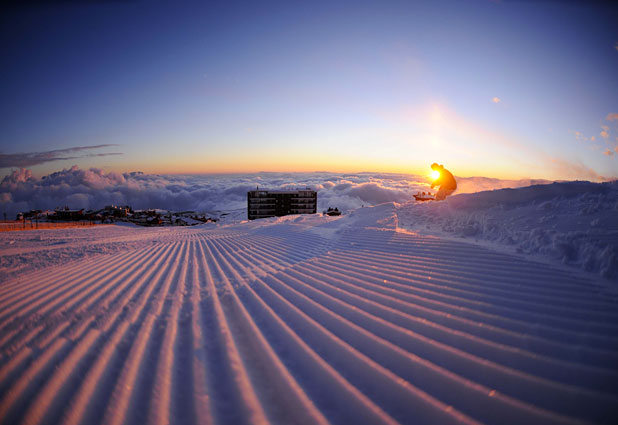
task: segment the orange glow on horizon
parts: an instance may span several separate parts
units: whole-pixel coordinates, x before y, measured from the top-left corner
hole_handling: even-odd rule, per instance
[[[364,172],[383,173],[406,174],[418,176],[427,176],[433,182],[436,178],[433,172],[428,174],[422,170],[427,166],[412,164],[408,165],[388,164],[366,161],[360,161],[356,163],[348,163],[332,161],[326,162],[305,162],[295,163],[291,161],[285,161],[281,163],[273,161],[258,161],[257,165],[253,162],[238,161],[231,163],[197,163],[193,161],[182,162],[178,161],[168,161],[164,163],[142,163],[126,164],[103,168],[109,171],[125,172],[136,171],[141,171],[148,174],[235,174],[250,174],[262,172],[285,173],[302,172],[359,173]],[[470,167],[460,168],[452,167],[451,171],[457,177],[486,177],[502,179],[512,179],[535,178],[528,176],[509,173],[499,169],[474,169]]]
[[[215,156],[199,155],[192,157],[179,156],[163,158],[159,156],[141,161],[120,161],[112,166],[98,166],[108,171],[124,172],[139,171],[149,174],[249,174],[263,172],[303,172],[358,173],[363,172],[405,174],[417,176],[425,176],[433,182],[437,177],[427,172],[427,160],[403,155],[397,158],[370,158],[357,152],[346,155],[329,154],[328,152],[304,152],[297,155],[291,155],[271,150],[254,155],[243,153],[232,154],[222,153]],[[487,164],[480,168],[471,164],[450,164],[447,168],[457,177],[489,177],[503,179],[535,178],[537,177],[515,174],[495,163]]]

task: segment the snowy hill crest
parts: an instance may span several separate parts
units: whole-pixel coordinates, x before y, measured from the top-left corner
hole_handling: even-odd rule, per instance
[[[474,241],[484,241],[508,247],[520,253],[539,256],[568,265],[574,266],[612,280],[618,279],[618,181],[604,183],[576,182],[557,183],[513,189],[505,189],[453,196],[444,202],[428,203],[408,203],[400,205],[398,210],[399,224],[402,228],[430,233],[435,233],[463,238]]]

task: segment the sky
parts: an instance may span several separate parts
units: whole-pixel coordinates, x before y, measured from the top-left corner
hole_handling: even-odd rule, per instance
[[[25,167],[40,177],[76,165],[82,169],[93,167],[108,173],[139,171],[164,174],[287,172],[371,172],[427,174],[431,163],[438,161],[457,176],[481,176],[505,179],[600,180],[618,179],[618,8],[609,2],[545,1],[482,1],[228,2],[104,1],[64,1],[15,2],[0,13],[0,50],[3,64],[0,68],[0,176]]]

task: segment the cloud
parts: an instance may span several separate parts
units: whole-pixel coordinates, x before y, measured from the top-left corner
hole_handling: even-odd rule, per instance
[[[618,154],[618,146],[615,146],[614,149],[615,153]]]
[[[615,153],[609,149],[607,149],[604,151],[604,155],[609,156],[611,156]],[[618,150],[618,147],[617,148]]]
[[[236,175],[158,175],[135,172],[127,173],[107,172],[94,168],[84,170],[75,166],[37,179],[28,169],[15,170],[0,182],[0,213],[4,212],[12,219],[17,213],[34,209],[50,210],[65,206],[96,210],[110,204],[129,205],[136,209],[156,208],[176,211],[191,210],[200,212],[246,210],[246,193],[257,186],[268,189],[287,189],[311,187],[318,192],[318,212],[330,207],[337,207],[344,211],[387,202],[406,202],[412,200],[415,193],[429,190],[427,178],[407,174],[373,173],[342,174],[338,173],[268,173]],[[496,179],[473,180],[459,179],[467,192],[528,185],[531,181],[507,182]]]
[[[611,121],[613,121],[618,120],[618,113],[610,113],[606,116],[606,120]]]
[[[354,185],[347,190],[346,195],[348,196],[355,197],[368,204],[375,205],[387,202],[404,202],[410,200],[410,194],[403,190],[400,190],[385,186],[379,183],[372,182],[370,183],[363,183],[358,185]]]
[[[15,170],[0,182],[0,210],[13,218],[17,212],[33,209],[52,209],[66,205],[73,208],[98,209],[110,204],[130,205],[137,209],[155,208],[174,210],[193,210],[203,212],[221,210],[246,210],[246,192],[258,186],[271,189],[285,189],[309,186],[318,191],[318,207],[320,211],[331,206],[346,210],[384,202],[403,202],[412,199],[412,194],[427,187],[422,178],[401,174],[382,174],[284,173],[270,173],[230,176],[207,176],[193,175],[181,176],[151,175],[138,172],[126,173],[107,172],[94,168],[84,170],[75,166],[36,179],[28,169]]]
[[[566,179],[574,179],[581,180],[583,179],[596,182],[615,180],[615,178],[610,178],[602,176],[597,173],[592,169],[580,163],[571,162],[560,158],[549,158],[549,166],[555,174],[565,176]]]
[[[535,185],[553,183],[550,180],[538,179],[505,180],[486,177],[467,177],[461,178],[457,178],[457,194],[471,193],[508,188],[517,188]]]
[[[24,183],[32,179],[32,174],[31,170],[26,169],[22,169],[13,171],[12,173],[4,177],[1,184],[3,186],[7,185],[8,186],[14,186],[20,183]]]
[[[6,154],[0,154],[0,168],[19,167],[29,167],[53,161],[69,160],[90,157],[98,157],[114,155],[122,155],[122,153],[115,152],[109,153],[90,153],[78,155],[81,152],[95,150],[115,146],[119,146],[114,144],[103,144],[102,145],[75,147],[41,152]]]
[[[572,131],[572,132],[575,136],[576,140],[585,141],[593,141],[595,140],[594,136],[592,137],[588,137],[584,136],[581,132],[577,131]]]
[[[606,139],[609,137],[609,127],[607,126],[601,126],[602,130],[600,133],[600,136]]]
[[[493,97],[492,100],[495,104],[496,102],[496,104],[501,102],[501,99],[497,97]]]

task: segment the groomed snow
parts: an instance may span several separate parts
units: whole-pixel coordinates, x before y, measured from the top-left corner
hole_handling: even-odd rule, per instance
[[[517,214],[537,212],[536,221],[555,213],[558,230],[569,220],[556,212],[589,210],[580,216],[597,221],[608,235],[606,200],[615,198],[615,185],[606,190],[539,195],[539,189],[457,196],[445,203],[424,205],[388,203],[359,209],[339,217],[293,216],[216,226],[161,228],[108,227],[0,233],[0,259],[3,270],[0,287],[0,423],[55,424],[234,424],[247,423],[356,424],[387,423],[432,424],[467,423],[508,424],[613,423],[618,414],[618,295],[614,284],[593,273],[479,245],[493,216],[505,234],[526,221]],[[428,233],[433,228],[454,236],[466,217],[484,222],[470,242]],[[525,233],[551,225],[518,226]],[[580,231],[594,239],[589,228]]]

